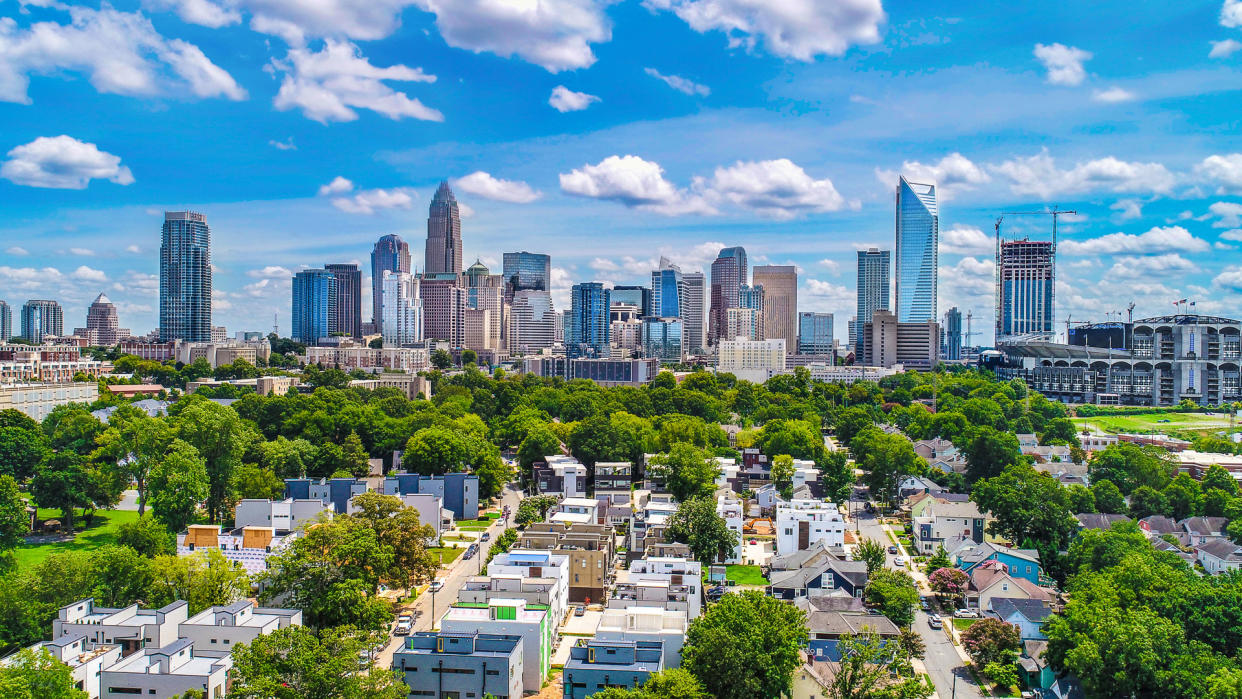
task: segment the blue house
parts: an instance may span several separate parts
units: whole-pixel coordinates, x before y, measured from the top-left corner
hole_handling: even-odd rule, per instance
[[[1042,601],[1031,599],[994,597],[991,601],[991,609],[989,614],[995,618],[1018,627],[1020,631],[1020,636],[1023,641],[1034,640],[1047,640],[1041,629],[1042,625],[1052,613],[1050,607]]]
[[[987,542],[979,543],[969,540],[956,540],[952,549],[946,546],[951,560],[955,561],[957,567],[968,574],[978,566],[987,561],[996,561],[1005,565],[1010,575],[1017,578],[1022,578],[1036,585],[1040,583],[1041,570],[1038,551],[1033,549],[1017,549]]]
[[[635,688],[644,684],[651,675],[663,670],[663,643],[658,641],[603,641],[591,639],[581,639],[570,651],[570,657],[563,667],[563,698],[568,699],[583,699],[611,687]]]
[[[431,697],[435,699],[458,699],[471,696],[481,698],[489,694],[500,699],[515,699],[522,696],[524,659],[521,636],[477,633],[419,632],[405,638],[404,646],[393,655],[392,669],[401,673],[410,691],[409,696]]]
[[[347,509],[347,504],[352,496],[367,492],[366,482],[360,479],[350,478],[317,479],[303,478],[296,479],[285,479],[285,498],[302,499],[317,499],[326,504],[331,504],[337,514],[344,514]]]
[[[477,475],[462,473],[451,473],[438,476],[426,476],[402,472],[391,474],[385,479],[383,492],[392,495],[423,494],[432,494],[441,498],[446,508],[453,512],[455,520],[477,519],[479,515],[479,479]]]
[[[823,594],[861,598],[867,581],[866,563],[862,561],[847,561],[824,557],[796,570],[770,572],[769,594],[779,599],[790,600]]]

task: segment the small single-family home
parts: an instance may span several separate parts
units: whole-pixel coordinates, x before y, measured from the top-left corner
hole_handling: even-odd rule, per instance
[[[770,572],[769,594],[779,599],[794,600],[804,597],[823,596],[840,596],[861,598],[867,582],[867,572],[866,563],[862,561],[846,561],[831,555],[815,556],[797,569]]]
[[[1180,521],[1179,525],[1189,538],[1188,544],[1193,547],[1215,539],[1222,539],[1225,535],[1225,529],[1228,523],[1227,519],[1223,517],[1190,517]]]
[[[966,595],[967,606],[989,611],[993,598],[1016,598],[1031,599],[1050,603],[1054,597],[1051,592],[1023,578],[1011,576],[1003,564],[996,562],[987,562],[974,568],[970,576],[970,584]]]
[[[1039,585],[1041,572],[1038,549],[1018,549],[987,542],[977,544],[970,540],[966,540],[949,552],[950,559],[954,561],[958,568],[969,574],[978,566],[988,561],[994,561],[1004,564],[1011,575],[1025,579],[1034,584]]]
[[[980,544],[985,540],[985,525],[991,518],[980,512],[976,504],[972,502],[951,502],[936,498],[927,504],[920,515],[912,514],[912,532],[914,548],[918,553],[930,555],[948,540],[957,537],[968,538]]]
[[[1207,541],[1195,547],[1197,560],[1207,573],[1216,574],[1232,570],[1242,570],[1242,548],[1226,539],[1221,538]]]
[[[1108,514],[1085,513],[1074,515],[1080,526],[1080,531],[1084,529],[1090,529],[1109,530],[1114,523],[1121,521],[1130,521],[1130,518],[1119,514]]]
[[[1158,538],[1165,534],[1175,534],[1181,532],[1182,530],[1178,523],[1171,518],[1161,515],[1150,515],[1139,520],[1138,525],[1140,529],[1150,538]]]
[[[986,614],[1019,628],[1021,640],[1045,640],[1046,638],[1041,629],[1042,624],[1052,613],[1050,606],[1042,600],[1016,598],[994,597],[991,601],[991,607]]]

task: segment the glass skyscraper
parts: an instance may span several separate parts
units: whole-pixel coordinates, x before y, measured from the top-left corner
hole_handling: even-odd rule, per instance
[[[652,296],[650,288],[632,285],[616,285],[612,290],[611,296],[613,304],[628,304],[636,307],[640,316],[647,316],[652,315]]]
[[[937,321],[938,281],[938,209],[934,184],[910,183],[903,175],[899,181],[896,194],[896,268],[895,297],[898,323]]]
[[[373,310],[372,319],[376,332],[382,332],[382,317],[383,275],[384,271],[406,273],[412,271],[408,244],[404,242],[400,236],[393,234],[382,236],[375,244],[371,255],[372,291]]]
[[[610,356],[610,290],[598,282],[587,282],[573,285],[571,289],[571,308],[565,320],[565,336],[566,356],[571,359],[576,358],[606,358]]]
[[[447,182],[442,181],[434,195],[429,207],[425,253],[425,274],[461,274],[463,266],[460,210],[454,195]]]
[[[667,258],[661,257],[659,261],[659,269],[652,271],[652,316],[664,318],[677,318],[681,317],[686,294],[686,287],[681,270],[678,266],[671,263]]]
[[[740,307],[738,297],[740,287],[747,285],[748,265],[745,249],[739,246],[722,249],[709,269],[711,273],[709,299],[710,304],[708,333],[710,342],[714,344],[724,333],[726,309]]]
[[[526,290],[550,291],[551,271],[549,255],[522,251],[506,253],[502,255],[502,273],[504,280],[506,300],[511,301],[517,291]]]
[[[833,350],[833,313],[800,312],[799,317],[798,354],[831,355]]]
[[[797,267],[785,265],[754,266],[751,277],[753,284],[764,288],[764,334],[766,339],[784,338],[787,352],[797,348]]]
[[[684,341],[683,336],[684,325],[681,319],[648,317],[643,319],[642,326],[642,343],[644,356],[658,358],[661,362],[674,363],[681,361],[684,349],[683,345]]]
[[[57,301],[49,300],[31,299],[24,304],[21,311],[21,336],[30,342],[41,343],[46,335],[57,336],[63,335],[63,310]]]
[[[10,306],[4,301],[0,301],[0,342],[7,343],[12,336],[12,311]]]
[[[210,257],[210,230],[203,213],[183,212],[165,212],[160,253],[160,340],[166,342],[177,339],[189,342],[210,342],[212,338],[212,273]]]
[[[890,251],[872,248],[857,251],[857,287],[856,294],[857,310],[853,327],[860,328],[871,319],[873,313],[878,310],[891,310],[890,301]],[[852,343],[857,351],[861,352],[861,333],[851,333]]]
[[[326,264],[325,269],[336,276],[337,288],[337,299],[336,303],[337,315],[337,331],[356,338],[361,338],[361,272],[357,264],[348,263]]]
[[[298,272],[294,275],[292,283],[292,327],[291,338],[306,345],[315,345],[323,338],[329,337],[338,331],[339,310],[338,281],[335,273],[326,269],[306,269]]]
[[[385,271],[381,280],[383,301],[382,307],[383,319],[382,339],[385,347],[402,347],[424,340],[423,325],[423,306],[419,279],[408,273]]]
[[[1000,242],[998,275],[998,314],[996,338],[1025,335],[1052,335],[1053,329],[1055,263],[1054,246],[1051,241],[1035,241],[1025,239]]]
[[[963,337],[962,330],[962,315],[959,309],[955,306],[949,309],[944,315],[943,329],[944,339],[944,358],[950,360],[958,360],[962,358]]]

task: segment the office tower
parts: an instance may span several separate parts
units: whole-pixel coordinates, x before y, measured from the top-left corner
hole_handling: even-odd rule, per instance
[[[500,349],[504,346],[507,309],[507,305],[504,299],[504,275],[493,275],[488,268],[479,259],[465,271],[463,276],[466,284],[467,322],[468,326],[464,346],[473,349]],[[473,325],[485,321],[485,327],[477,331],[481,334],[477,338],[470,334],[474,332]]]
[[[371,253],[372,315],[372,320],[377,332],[382,332],[382,307],[381,309],[383,272],[387,271],[403,273],[411,273],[411,264],[409,248],[399,235],[389,234],[380,238],[375,244]]]
[[[752,339],[762,340],[766,338],[767,331],[765,323],[765,289],[761,286],[743,286],[739,291],[738,305],[742,308],[754,310],[753,318]],[[727,336],[726,339],[734,339]]]
[[[830,313],[800,312],[799,317],[798,354],[821,355],[831,355],[833,351],[833,315]]]
[[[523,252],[504,253],[502,257],[502,275],[504,279],[506,301],[511,301],[517,291],[524,290],[550,291],[551,277],[550,256],[546,254]]]
[[[681,317],[687,291],[686,286],[680,267],[671,263],[667,258],[661,257],[659,261],[659,268],[652,272],[651,316],[666,318],[676,318]]]
[[[454,195],[447,182],[442,180],[432,199],[429,209],[425,255],[425,272],[429,274],[462,273],[462,254],[461,225],[459,207]]]
[[[944,314],[943,332],[944,336],[944,358],[950,360],[958,360],[962,358],[963,337],[962,332],[962,314],[955,305]]]
[[[896,239],[895,302],[898,321],[903,323],[937,321],[938,281],[938,210],[934,184],[911,183],[903,175],[897,185],[896,204]]]
[[[642,317],[638,307],[628,303],[619,303],[613,288],[610,311],[610,341],[613,346],[631,352],[642,350]]]
[[[740,247],[723,248],[711,266],[709,324],[708,334],[710,343],[715,344],[723,331],[726,309],[739,307],[738,296],[740,287],[747,284],[747,256],[744,248]]]
[[[160,253],[160,339],[164,342],[178,339],[189,342],[210,342],[212,323],[212,272],[210,256],[210,230],[203,213],[183,212],[165,212]]]
[[[725,309],[726,317],[724,326],[721,330],[721,339],[736,339],[763,340],[761,328],[763,324],[763,317],[762,312],[752,308],[733,307]]]
[[[531,354],[552,347],[555,341],[555,314],[550,291],[528,289],[515,291],[510,311],[509,350],[512,353]]]
[[[579,358],[606,358],[610,356],[610,290],[598,282],[586,282],[573,285],[571,289],[570,310],[564,324],[566,355],[569,359]]]
[[[859,250],[857,254],[857,291],[856,295],[857,311],[854,321],[857,327],[869,321],[876,310],[891,310],[890,301],[890,251],[871,248],[867,250]],[[849,344],[857,351],[861,348],[861,335],[854,330]]]
[[[786,349],[797,348],[797,274],[795,266],[782,265],[754,266],[752,273],[752,284],[764,287],[764,322],[766,339],[784,338]]]
[[[706,276],[701,272],[693,272],[683,275],[686,291],[685,301],[682,318],[684,322],[685,346],[688,354],[704,354],[706,350],[706,322],[705,315],[707,308],[706,304],[707,300]]]
[[[38,343],[42,342],[46,336],[58,336],[63,335],[63,312],[61,307],[56,301],[33,299],[27,301],[21,309],[21,325],[22,337],[31,342]]]
[[[338,325],[339,311],[337,305],[339,298],[337,274],[325,269],[306,269],[295,273],[292,282],[292,328],[290,338],[309,346],[320,344],[321,340],[339,332]]]
[[[360,338],[362,322],[361,311],[361,293],[362,281],[361,272],[357,264],[348,263],[326,264],[325,269],[336,276],[336,286],[337,332],[355,338]]]
[[[420,342],[424,339],[423,324],[423,302],[421,296],[420,280],[412,274],[385,270],[381,279],[382,321],[382,340],[385,347],[400,347]]]
[[[613,305],[622,304],[627,304],[635,306],[639,317],[652,316],[652,293],[650,288],[636,285],[619,285],[613,287],[611,296]]]
[[[856,317],[852,317],[847,323],[847,342],[850,351],[860,352],[861,344],[861,340],[858,331],[858,322]]]
[[[131,334],[128,328],[120,328],[116,306],[101,292],[88,308],[86,326],[74,329],[74,335],[85,338],[88,344],[100,346],[114,346]]]
[[[428,340],[437,340],[448,341],[453,348],[462,347],[464,326],[463,312],[467,307],[467,290],[459,285],[459,275],[455,273],[423,274],[420,283],[420,289],[423,302],[423,321],[424,337]]]
[[[1023,240],[1000,241],[997,274],[997,314],[996,337],[998,342],[1003,338],[1022,335],[1051,335],[1053,331],[1055,264],[1054,244],[1050,241]]]
[[[676,363],[681,361],[685,353],[684,344],[684,322],[678,318],[668,318],[646,317],[642,319],[642,343],[644,356],[657,358],[663,363]]]
[[[907,323],[899,322],[894,314],[885,310],[878,310],[872,314],[872,320],[864,324],[861,331],[863,350],[861,365],[889,368],[900,363],[905,369],[932,370],[939,360],[939,328],[935,321]]]
[[[553,319],[554,339],[555,343],[563,347],[565,342],[565,312],[564,310],[554,313]]]
[[[0,301],[0,343],[7,343],[12,336],[12,308],[4,301]]]

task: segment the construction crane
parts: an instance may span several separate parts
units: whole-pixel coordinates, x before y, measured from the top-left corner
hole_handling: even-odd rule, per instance
[[[1021,215],[1048,215],[1052,216],[1053,225],[1052,230],[1052,255],[1055,260],[1059,215],[1077,215],[1077,210],[1062,210],[1054,205],[1050,210],[1034,211],[1005,211],[995,220],[995,307],[997,334],[999,338],[1002,322],[1002,290],[1001,227],[1004,216]],[[1050,308],[1055,309],[1055,264],[1052,282],[1053,289],[1050,300]],[[1068,324],[1067,326],[1067,343],[1068,341]]]
[[[1004,216],[1015,215],[1051,215],[1053,220],[1052,240],[1054,252],[1056,248],[1058,219],[1060,215],[1077,215],[1077,210],[1062,210],[1054,205],[1051,210],[1033,211],[1011,211],[1003,212],[996,222],[997,244],[999,250],[1000,226]]]
[[[964,345],[968,347],[973,346],[971,343],[971,337],[983,333],[980,331],[974,331],[971,329],[972,323],[973,313],[972,309],[968,309],[966,320],[966,332],[963,333]]]

